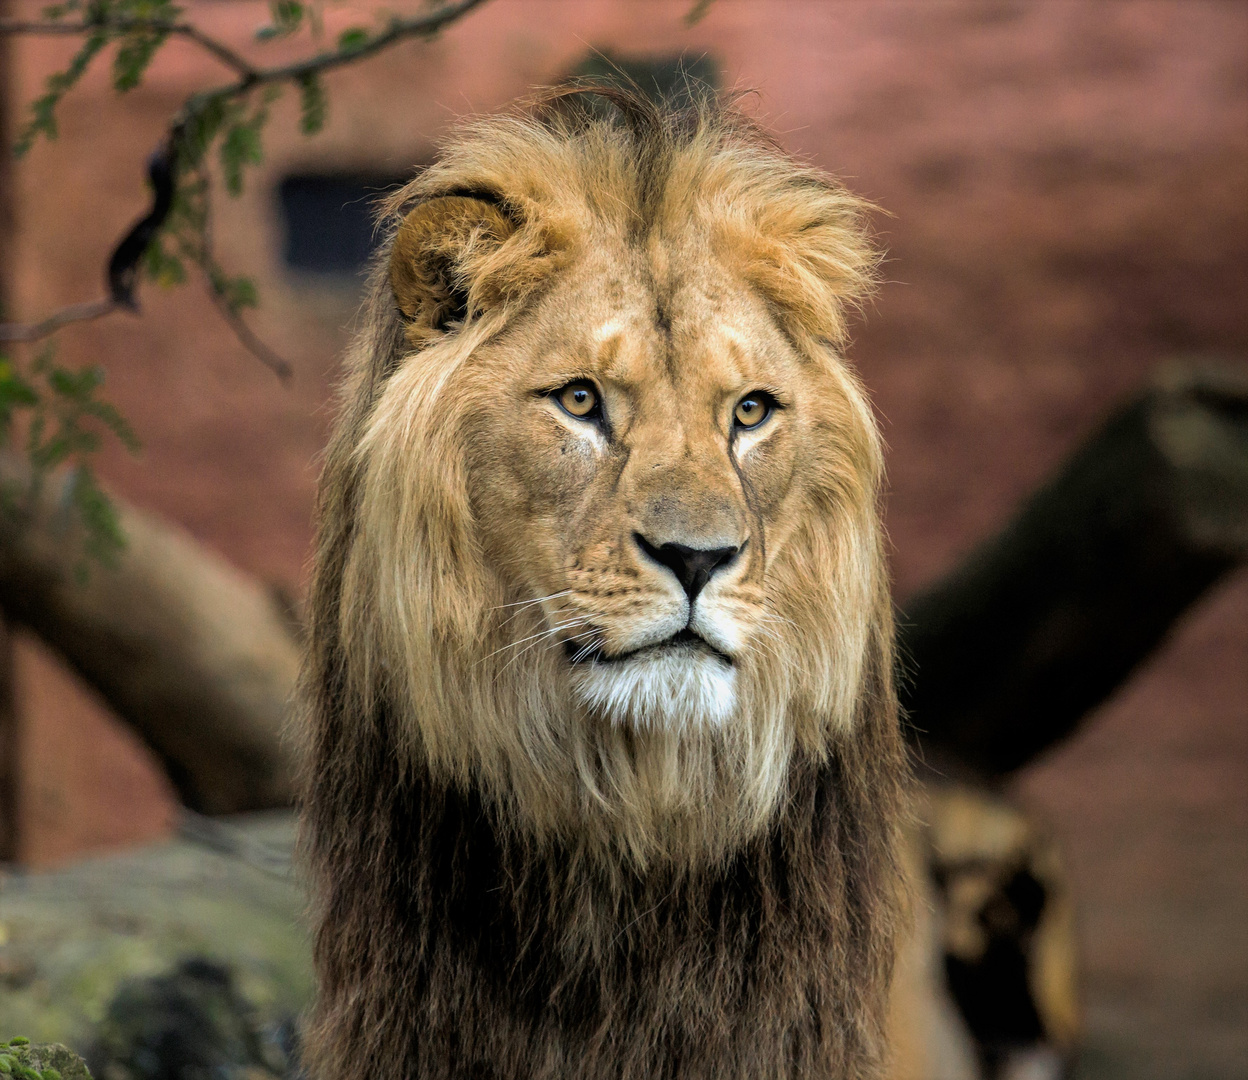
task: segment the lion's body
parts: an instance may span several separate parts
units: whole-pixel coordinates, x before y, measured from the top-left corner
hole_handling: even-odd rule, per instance
[[[861,295],[873,264],[856,201],[832,180],[793,163],[729,111],[676,119],[619,96],[624,121],[574,106],[476,124],[394,202],[389,260],[378,267],[323,477],[306,689],[310,723],[304,841],[316,891],[316,953],[321,986],[306,1053],[313,1077],[458,1078],[875,1077],[899,900],[896,847],[905,771],[892,685],[891,620],[878,523],[879,445],[868,406],[839,354],[846,305]]]

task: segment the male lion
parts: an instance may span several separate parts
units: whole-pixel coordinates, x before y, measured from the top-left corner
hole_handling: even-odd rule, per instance
[[[899,895],[896,848],[906,769],[892,685],[891,618],[878,517],[881,447],[865,396],[841,357],[847,310],[870,286],[875,262],[859,201],[828,176],[791,160],[729,105],[664,111],[625,91],[557,91],[529,110],[468,125],[435,164],[388,203],[391,238],[377,267],[324,471],[305,683],[310,723],[304,842],[313,877],[319,994],[306,1052],[316,1078],[864,1078],[878,1075]]]

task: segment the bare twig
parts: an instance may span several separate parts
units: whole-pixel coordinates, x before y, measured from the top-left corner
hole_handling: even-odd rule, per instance
[[[214,253],[211,206],[206,204],[200,235],[201,246],[200,263],[205,275],[209,296],[231,328],[240,343],[285,383],[293,377],[293,369],[290,363],[272,349],[254,333],[236,308],[231,305],[214,280],[213,273],[218,267]]]
[[[77,322],[94,320],[109,315],[120,307],[113,299],[107,297],[94,301],[65,306],[39,322],[27,324],[15,323],[0,324],[0,342],[33,342],[49,336],[66,325]]]
[[[256,67],[220,41],[204,33],[191,24],[152,19],[117,18],[113,19],[86,20],[75,22],[31,21],[0,19],[0,35],[73,36],[106,30],[122,34],[143,31],[181,37],[193,42],[245,78],[257,73]]]
[[[283,81],[291,81],[312,76],[375,54],[407,38],[432,35],[486,1],[484,0],[459,0],[425,15],[408,18],[392,17],[386,29],[375,36],[348,48],[326,51],[309,58],[286,65],[257,71],[253,80],[241,79],[237,85],[239,93],[258,85]]]
[[[208,289],[210,297],[235,334],[241,344],[284,382],[289,382],[293,375],[292,365],[274,351],[257,336],[242,318],[210,284]]]

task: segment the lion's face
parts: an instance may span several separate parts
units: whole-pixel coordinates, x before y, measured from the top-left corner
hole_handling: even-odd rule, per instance
[[[648,261],[608,242],[587,251],[581,264],[537,303],[519,330],[480,354],[461,391],[479,404],[465,417],[469,485],[486,557],[519,607],[511,625],[522,626],[507,659],[520,665],[526,652],[558,653],[557,671],[585,707],[616,723],[676,729],[731,721],[742,671],[757,673],[776,651],[801,651],[801,598],[786,595],[785,555],[793,534],[804,523],[819,526],[819,468],[863,440],[861,431],[836,430],[861,418],[847,405],[842,380],[798,354],[760,297],[730,271],[677,242],[660,246],[663,259]]]
[[[858,204],[837,185],[768,151],[737,151],[708,141],[667,162],[670,193],[644,196],[628,172],[631,147],[521,137],[508,158],[511,130],[499,125],[428,172],[402,198],[418,200],[398,227],[383,288],[402,316],[407,344],[390,354],[365,336],[372,366],[352,455],[360,484],[353,545],[344,570],[342,625],[364,693],[387,695],[408,718],[414,747],[433,764],[502,792],[539,825],[613,837],[639,853],[734,837],[764,821],[783,789],[786,765],[795,745],[819,755],[831,735],[852,725],[870,641],[888,616],[877,523],[879,448],[869,406],[835,348],[843,335],[842,304],[864,280],[872,256],[857,225]]]

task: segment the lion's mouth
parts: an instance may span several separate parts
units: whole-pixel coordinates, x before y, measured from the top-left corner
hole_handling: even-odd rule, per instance
[[[574,639],[564,640],[565,653],[572,664],[607,664],[620,663],[647,655],[663,652],[686,651],[691,653],[704,652],[713,656],[728,666],[733,666],[733,659],[692,630],[687,627],[663,640],[617,655],[608,655],[598,645],[585,645]]]

